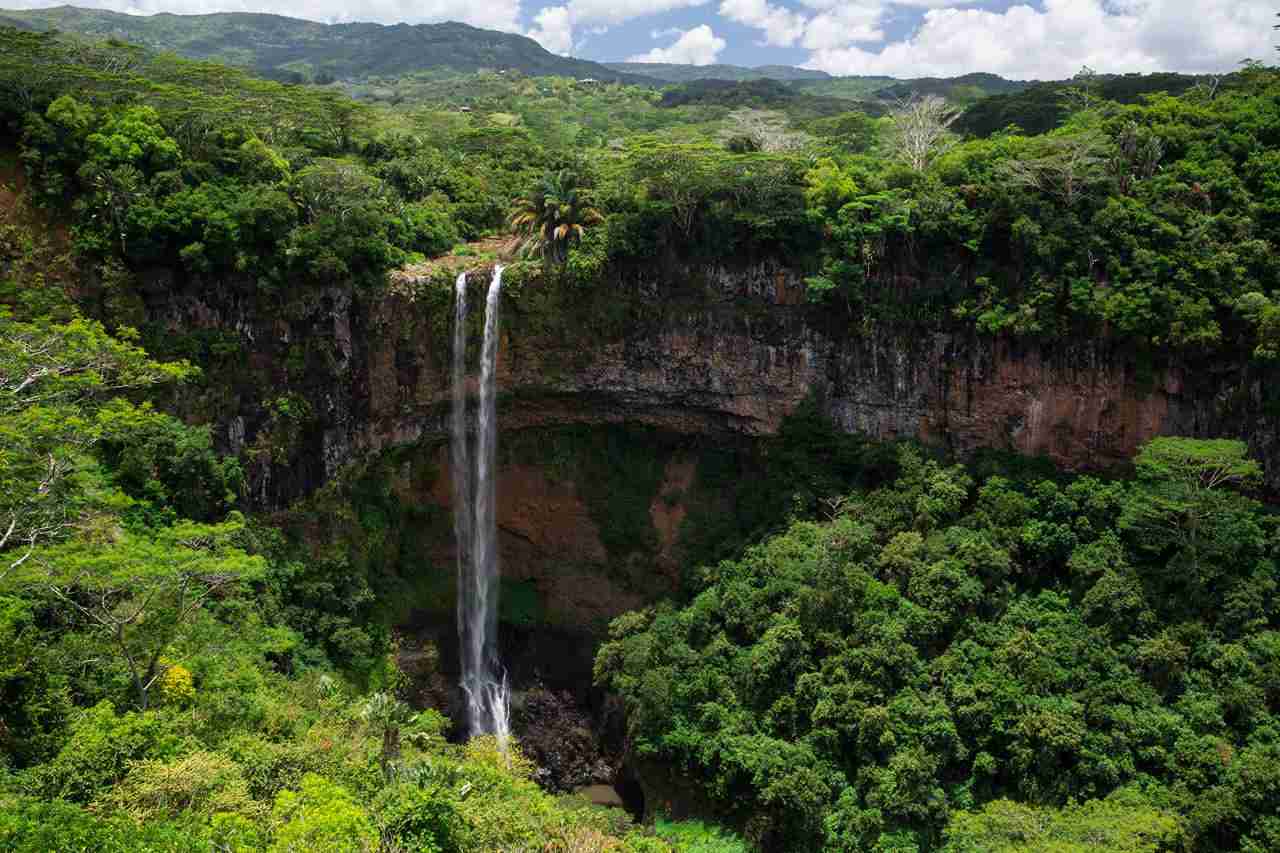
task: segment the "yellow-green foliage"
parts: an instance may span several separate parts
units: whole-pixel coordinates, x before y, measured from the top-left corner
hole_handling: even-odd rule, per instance
[[[160,680],[161,694],[167,702],[178,705],[184,705],[195,698],[194,680],[190,670],[179,664],[169,664]]]
[[[251,819],[262,818],[266,807],[252,799],[240,766],[225,756],[200,750],[174,761],[144,760],[133,764],[124,780],[112,788],[99,804],[122,810],[138,821],[148,821],[160,817],[175,817],[184,812],[206,817],[219,813],[235,813]]]
[[[482,735],[471,738],[464,747],[464,755],[466,760],[482,766],[503,769],[516,779],[527,780],[532,778],[535,767],[534,763],[524,756],[515,740],[508,740],[505,750],[494,735]]]
[[[575,827],[567,830],[558,837],[548,839],[541,849],[544,853],[669,853],[673,848],[657,838],[647,837],[635,834],[621,839],[594,828],[586,827]]]
[[[686,853],[746,853],[748,848],[745,842],[735,837],[723,829],[694,820],[673,822],[658,817],[655,827],[658,837],[670,843],[674,849]]]
[[[275,840],[269,849],[270,853],[303,853],[307,851],[370,851],[377,846],[377,832],[369,816],[347,790],[320,776],[309,774],[303,778],[299,792],[283,791],[277,796],[272,816],[276,824]]]
[[[1176,843],[1180,834],[1177,818],[1151,805],[1139,792],[1121,791],[1106,799],[1054,809],[1001,800],[990,803],[980,811],[960,813],[953,817],[946,831],[946,853],[1088,853],[1105,850],[1111,853],[1154,853]]]

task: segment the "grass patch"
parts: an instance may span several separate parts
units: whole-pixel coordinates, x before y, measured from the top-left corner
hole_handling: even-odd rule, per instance
[[[660,817],[655,822],[655,831],[658,837],[670,843],[674,848],[682,853],[748,853],[749,848],[743,840],[723,829],[700,821],[669,821]]]

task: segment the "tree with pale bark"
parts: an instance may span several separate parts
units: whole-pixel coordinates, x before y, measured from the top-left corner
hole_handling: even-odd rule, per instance
[[[892,143],[895,156],[915,171],[924,171],[933,162],[956,144],[956,136],[949,128],[959,117],[961,110],[937,95],[921,96],[914,94],[907,98],[899,100],[891,114],[893,132]]]
[[[1011,185],[1035,190],[1055,198],[1067,207],[1073,206],[1092,188],[1106,180],[1113,148],[1102,134],[1092,131],[1040,137],[1029,143],[1023,155],[1009,160],[1003,164],[1002,173]]]
[[[19,321],[0,309],[0,576],[27,561],[40,543],[56,540],[71,532],[83,507],[91,501],[93,460],[90,450],[126,418],[134,421],[163,417],[146,406],[137,406],[121,398],[123,394],[190,377],[198,371],[186,363],[157,363],[132,342],[133,333],[126,329],[113,338],[99,322],[76,318],[62,324],[46,319]]]

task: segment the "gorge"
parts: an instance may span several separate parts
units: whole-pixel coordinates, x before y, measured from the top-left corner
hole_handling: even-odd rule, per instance
[[[328,28],[263,15],[137,18],[145,46],[92,38],[122,19],[67,10],[0,17],[0,849],[192,852],[472,853],[534,850],[552,853],[1263,853],[1280,841],[1280,266],[1280,72],[1254,61],[1227,75],[1094,75],[1014,86],[996,77],[659,82],[548,77],[511,68],[375,74],[352,50],[411,65],[422,38],[463,38],[472,64],[513,39],[464,28]],[[178,58],[164,46],[270,70]],[[57,20],[77,22],[87,38],[45,29]],[[333,32],[375,41],[312,43]]]
[[[532,281],[517,281],[504,291],[506,319],[495,373],[504,434],[536,436],[569,427],[596,431],[630,423],[671,437],[672,447],[691,441],[747,448],[776,434],[787,417],[809,400],[842,431],[882,440],[913,438],[963,457],[986,448],[1042,457],[1076,470],[1102,470],[1124,464],[1144,441],[1161,434],[1244,438],[1263,461],[1270,482],[1277,474],[1273,368],[1244,358],[1170,356],[1158,363],[1135,357],[1122,341],[1100,338],[1037,344],[950,331],[884,326],[837,337],[826,314],[801,302],[801,276],[774,261],[744,267],[678,265],[662,270],[617,270],[605,285],[612,307]],[[302,340],[325,369],[298,386],[324,418],[305,425],[287,462],[251,468],[249,490],[267,505],[285,503],[318,488],[345,469],[408,450],[452,483],[449,460],[435,450],[446,442],[451,397],[447,339],[449,305],[441,278],[406,271],[390,295],[373,304],[357,304],[337,290],[318,296],[310,313],[297,319],[259,318],[244,303],[213,304],[199,280],[182,281],[156,270],[152,312],[171,328],[240,329],[260,343],[250,361],[257,368],[220,414],[231,447],[251,446],[266,427],[253,386],[289,387],[283,364]],[[603,564],[610,562],[576,484],[547,476],[547,467],[500,464],[499,524],[505,565]],[[675,452],[662,463],[673,493],[690,487],[692,454]],[[405,496],[410,501],[448,504],[448,494],[420,481]],[[666,554],[678,545],[678,527],[659,520]],[[573,606],[580,624],[609,615],[585,603]],[[653,513],[655,519],[684,513],[678,498]],[[651,581],[659,593],[669,581],[659,573]],[[550,312],[563,310],[555,326],[546,326]],[[469,274],[475,282],[488,278],[484,269]],[[574,307],[548,301],[564,298],[580,302]],[[535,509],[545,501],[560,511]]]

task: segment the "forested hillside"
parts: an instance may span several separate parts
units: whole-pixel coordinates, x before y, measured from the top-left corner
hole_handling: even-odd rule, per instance
[[[1280,849],[1280,536],[1275,511],[1280,294],[1280,71],[1260,65],[1177,94],[1114,97],[1087,75],[1055,91],[1053,127],[958,135],[959,107],[936,94],[911,96],[877,114],[772,81],[652,88],[500,73],[372,77],[340,87],[291,84],[130,44],[0,27],[0,848],[22,851],[758,851],[1258,853]],[[489,287],[495,262],[505,265],[499,342],[504,606],[495,617],[511,657],[516,743],[466,735],[460,724],[447,421],[449,346],[461,272]],[[1110,438],[1091,434],[1052,461],[956,444],[947,418],[913,417],[912,433],[881,441],[871,430],[915,358],[962,362],[938,373],[953,412],[977,406],[961,379],[987,371],[1001,393],[1028,396],[1003,434],[1073,434],[1088,405],[1137,452],[1103,471],[1076,450]],[[1018,385],[1035,359],[1067,377],[1061,399]],[[1167,402],[1196,392],[1189,437],[1168,435]],[[862,421],[830,399],[861,380],[871,390]],[[595,653],[594,680],[555,684],[567,659]],[[1097,390],[1093,377],[1114,366],[1122,391]]]
[[[977,476],[902,451],[894,484],[831,502],[827,520],[798,522],[740,557],[703,568],[688,604],[620,617],[597,658],[597,676],[625,697],[636,752],[683,770],[766,850],[1273,850],[1279,845],[1280,745],[1277,716],[1279,645],[1275,516],[1241,492],[1258,473],[1239,443],[1157,439],[1140,452],[1133,481]]]
[[[601,64],[557,56],[527,37],[453,23],[385,26],[372,23],[326,24],[268,14],[226,13],[206,15],[133,15],[63,5],[49,10],[0,10],[0,25],[74,33],[97,39],[118,39],[159,51],[171,51],[188,58],[213,60],[249,69],[268,77],[292,82],[360,78],[372,75],[403,75],[427,69],[454,73],[488,69],[509,69],[536,75],[559,75],[645,83],[647,78],[612,70]]]
[[[960,132],[986,137],[1012,126],[1018,127],[1022,132],[1034,134],[1045,133],[1058,127],[1069,115],[1072,109],[1072,84],[1067,82],[1049,82],[1003,91],[992,92],[992,97],[980,100],[968,108],[955,127]],[[1181,95],[1199,85],[1210,95],[1229,75],[1198,77],[1181,74],[1163,73],[1158,74],[1100,75],[1090,74],[1087,85],[1092,96],[1108,101],[1125,104],[1141,103],[1146,96],[1161,92],[1172,95]]]
[[[746,81],[760,79],[769,79],[783,81],[810,80],[822,80],[831,77],[824,72],[788,66],[769,65],[750,68],[738,66],[717,64],[705,65],[686,65],[667,63],[633,62],[610,62],[604,64],[615,71],[652,77],[664,82],[677,83],[703,79],[711,79],[733,81]]]

